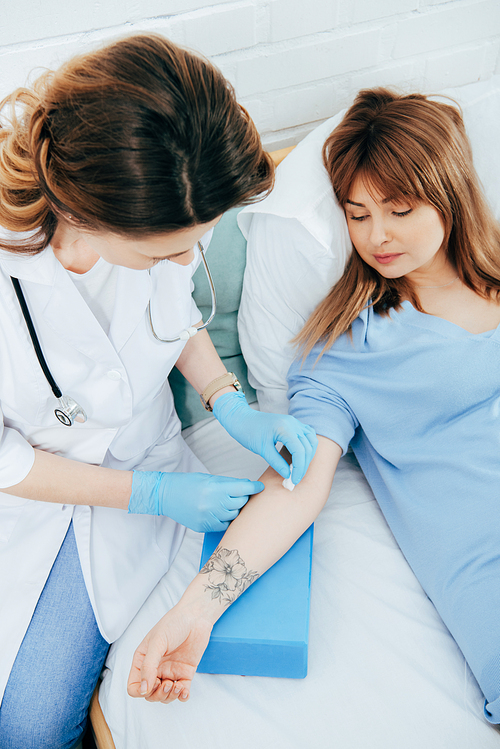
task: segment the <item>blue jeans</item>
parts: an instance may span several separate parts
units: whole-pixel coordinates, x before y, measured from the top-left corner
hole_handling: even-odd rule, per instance
[[[0,748],[5,749],[70,749],[82,736],[86,726],[89,703],[107,654],[109,646],[99,632],[84,582],[79,560],[73,528],[71,524],[41,595],[12,669],[0,710]]]

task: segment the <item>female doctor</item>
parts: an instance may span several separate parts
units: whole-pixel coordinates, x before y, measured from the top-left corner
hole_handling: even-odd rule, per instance
[[[300,482],[315,450],[316,434],[291,417],[261,414],[250,409],[213,348],[191,297],[193,273],[223,211],[270,191],[274,174],[254,126],[220,73],[211,64],[158,36],[134,36],[75,59],[8,98],[10,117],[0,127],[0,345],[0,554],[2,574],[0,581],[0,744],[3,749],[65,749],[76,744],[84,731],[89,701],[109,646],[123,631],[178,552],[186,525],[197,531],[225,529],[252,493],[262,490],[262,483],[208,475],[182,440],[167,377],[175,364],[230,434],[263,457],[286,479],[291,471],[274,446],[282,441],[293,456],[292,482]]]

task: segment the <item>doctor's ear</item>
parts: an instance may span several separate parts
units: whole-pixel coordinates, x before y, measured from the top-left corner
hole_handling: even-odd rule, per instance
[[[56,218],[58,222],[60,221],[70,223],[75,220],[74,219],[73,215],[66,211],[55,205],[51,200],[47,199],[48,204],[50,209]]]
[[[65,223],[74,228],[78,227],[81,228],[84,222],[76,217],[72,214],[52,206],[52,209],[59,223],[60,222]]]

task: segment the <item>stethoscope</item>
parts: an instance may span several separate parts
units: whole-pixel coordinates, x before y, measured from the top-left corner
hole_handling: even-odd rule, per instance
[[[172,343],[181,340],[186,341],[208,326],[214,317],[216,312],[216,296],[214,283],[205,257],[205,249],[199,240],[197,244],[199,250],[209,284],[211,296],[211,313],[208,319],[201,326],[197,327],[192,326],[180,332],[179,335],[173,338],[162,338],[158,336],[154,328],[151,309],[151,301],[149,301],[147,309],[151,331],[156,340],[163,343]],[[148,273],[151,274],[151,269],[148,269]]]
[[[55,415],[59,422],[65,426],[72,426],[75,422],[84,423],[88,420],[85,410],[70,396],[63,394],[52,375],[42,351],[34,325],[18,278],[12,277],[11,279],[40,366],[60,406],[54,410]],[[148,305],[148,315],[150,327],[155,339],[161,342],[169,343],[181,340],[187,340],[192,337],[199,331],[207,327],[215,315],[216,311],[216,299],[214,283],[204,255],[205,251],[200,241],[198,246],[209,283],[211,294],[212,309],[208,320],[199,327],[190,327],[180,332],[177,337],[170,339],[162,339],[155,332],[152,318],[150,301]]]
[[[48,366],[42,351],[32,320],[23,292],[20,285],[19,279],[11,276],[11,280],[15,290],[28,330],[38,361],[45,376],[53,392],[59,403],[59,407],[54,410],[56,418],[65,426],[72,426],[74,422],[85,423],[87,420],[87,416],[84,410],[72,397],[63,394],[53,377]]]

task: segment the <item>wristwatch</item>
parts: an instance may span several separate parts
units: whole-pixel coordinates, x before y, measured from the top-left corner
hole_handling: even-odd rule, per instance
[[[210,398],[217,392],[223,388],[230,386],[232,386],[238,391],[243,392],[242,387],[236,376],[233,372],[228,372],[223,375],[216,378],[209,383],[200,396],[201,403],[207,411],[212,412],[212,408],[209,404]]]

